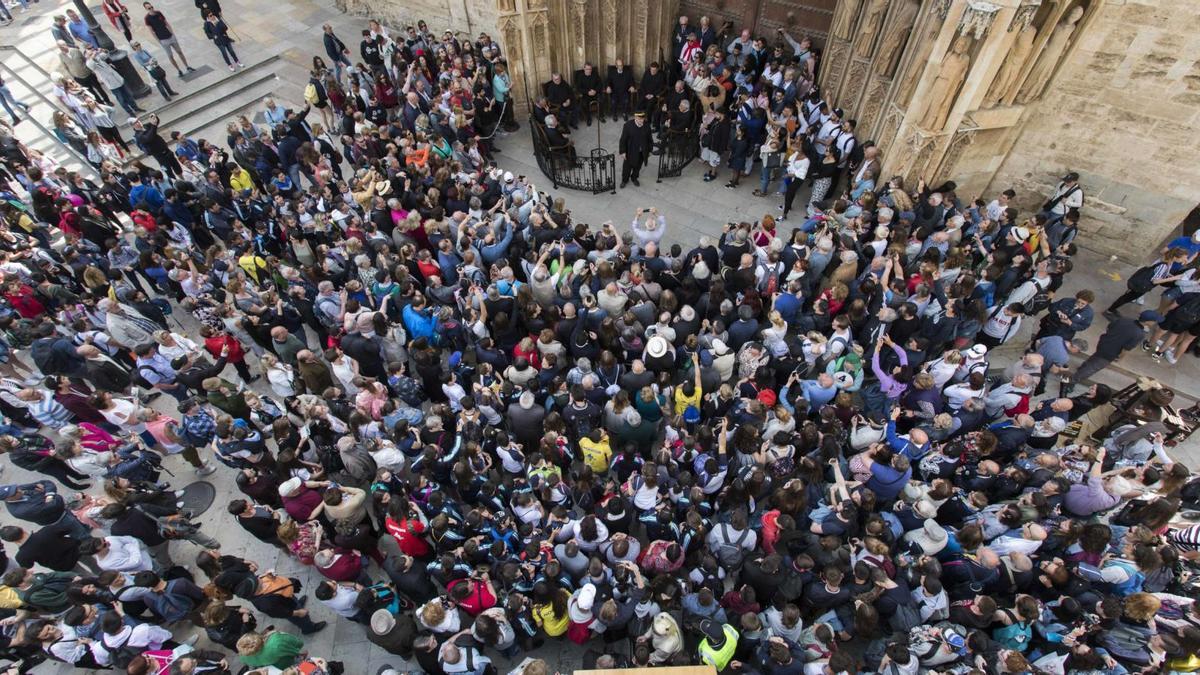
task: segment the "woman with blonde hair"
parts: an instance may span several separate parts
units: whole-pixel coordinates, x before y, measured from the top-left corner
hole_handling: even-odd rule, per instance
[[[781,356],[786,354],[788,350],[786,341],[788,326],[779,311],[773,310],[768,315],[769,325],[763,329],[761,334],[764,346],[775,356]]]
[[[277,529],[276,534],[279,540],[284,544],[291,555],[305,565],[312,565],[318,548],[321,531],[319,526],[314,523],[298,523],[294,520],[288,520],[280,525]]]
[[[272,353],[264,353],[260,358],[260,367],[272,390],[277,396],[290,397],[298,394],[294,370],[289,364],[283,363]]]
[[[264,634],[249,632],[238,639],[236,646],[241,663],[250,668],[269,666],[280,669],[288,668],[295,664],[304,650],[304,641],[298,637],[282,631],[272,631]]]
[[[650,656],[650,665],[661,665],[668,662],[683,649],[684,643],[679,625],[673,617],[667,612],[660,612],[654,619],[649,629],[640,637],[649,640],[653,650]]]

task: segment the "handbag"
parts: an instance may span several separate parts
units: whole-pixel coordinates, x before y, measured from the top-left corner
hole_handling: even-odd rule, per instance
[[[272,574],[263,574],[259,579],[260,587],[255,596],[278,595],[288,598],[294,597],[299,582],[287,577],[282,577]]]

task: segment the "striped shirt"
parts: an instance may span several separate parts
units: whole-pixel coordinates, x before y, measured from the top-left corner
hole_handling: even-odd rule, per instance
[[[53,392],[43,392],[41,401],[29,402],[28,407],[29,412],[40,424],[54,429],[58,429],[72,422],[74,418],[73,414],[54,398]]]

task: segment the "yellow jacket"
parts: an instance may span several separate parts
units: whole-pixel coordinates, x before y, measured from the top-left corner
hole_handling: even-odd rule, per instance
[[[249,190],[255,187],[250,173],[244,168],[239,167],[238,171],[231,173],[229,181],[231,189],[236,193],[240,193],[243,190]]]

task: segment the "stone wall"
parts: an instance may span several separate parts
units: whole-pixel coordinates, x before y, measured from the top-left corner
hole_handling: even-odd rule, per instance
[[[1023,207],[1035,208],[1053,187],[1058,177],[1069,170],[1077,171],[1088,195],[1081,222],[1082,245],[1135,262],[1147,259],[1200,201],[1200,164],[1195,159],[1200,152],[1200,34],[1190,28],[1200,23],[1200,4],[1194,0],[1108,0],[1068,61],[1061,66],[1044,98],[1029,109],[1015,144],[989,185],[991,193],[1013,186]]]
[[[346,12],[377,19],[387,26],[393,35],[402,35],[403,28],[410,24],[414,25],[420,20],[425,20],[434,35],[439,36],[446,29],[454,31],[460,39],[468,37],[474,40],[480,32],[488,32],[495,40],[497,20],[499,14],[494,1],[481,2],[473,0],[336,0],[337,8]],[[357,54],[358,35],[341,36],[353,52]]]
[[[692,25],[699,25],[699,18],[704,15],[709,16],[713,26],[718,29],[725,20],[733,22],[736,32],[743,28],[750,28],[758,35],[772,36],[777,28],[788,30],[796,37],[807,35],[813,38],[815,45],[819,47],[825,44],[825,38],[838,0],[681,0],[679,12],[689,16]]]

